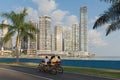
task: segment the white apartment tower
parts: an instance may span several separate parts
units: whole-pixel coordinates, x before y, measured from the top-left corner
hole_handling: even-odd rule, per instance
[[[62,51],[63,47],[63,32],[62,25],[56,25],[55,28],[55,51]]]
[[[73,24],[72,27],[72,51],[76,51],[74,52],[79,51],[80,51],[79,48],[79,24]]]
[[[44,53],[42,54],[46,53],[50,53],[51,51],[51,30],[50,32],[51,27],[50,29],[51,23],[51,18],[48,16],[41,16],[40,19],[40,23],[39,21],[40,25],[39,23],[40,28],[39,41],[39,49],[40,53]]]
[[[66,28],[64,31],[64,50],[65,52],[69,52],[72,51],[72,30],[69,26],[69,28]]]
[[[51,36],[51,51],[54,52],[55,50],[55,35],[53,33]]]
[[[81,7],[80,10],[80,51],[84,53],[84,55],[88,55],[88,18],[87,7],[85,6],[83,7]]]

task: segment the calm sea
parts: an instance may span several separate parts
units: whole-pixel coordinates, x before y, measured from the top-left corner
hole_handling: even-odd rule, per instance
[[[97,57],[89,58],[80,58],[83,60],[115,60],[120,61],[120,56],[95,56]]]

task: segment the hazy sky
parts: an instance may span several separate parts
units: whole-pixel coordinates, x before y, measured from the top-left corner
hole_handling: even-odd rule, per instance
[[[4,12],[17,11],[17,12],[21,10],[25,7],[28,8],[28,15],[27,19],[32,19],[36,21],[38,21],[39,16],[44,15],[48,15],[52,17],[52,26],[59,23],[64,25],[64,27],[71,27],[72,25],[72,23],[79,23],[80,17],[80,7],[83,6],[87,6],[88,10],[88,25],[89,31],[88,29],[89,39],[89,52],[92,53],[96,54],[96,56],[120,56],[120,47],[119,42],[120,40],[119,31],[114,32],[110,34],[110,35],[106,37],[105,34],[105,27],[107,27],[107,24],[102,27],[103,28],[98,28],[97,30],[93,30],[92,28],[95,20],[110,6],[110,4],[103,2],[102,2],[99,0],[0,0],[0,13]],[[0,22],[2,22],[3,18],[0,17]]]

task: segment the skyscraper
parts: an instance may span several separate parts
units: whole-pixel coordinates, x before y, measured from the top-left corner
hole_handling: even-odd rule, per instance
[[[62,42],[63,38],[63,32],[62,25],[56,25],[55,28],[55,51],[62,51],[63,44],[63,40]]]
[[[39,49],[40,53],[47,53],[51,52],[51,33],[50,29],[51,23],[51,18],[48,16],[41,16],[40,19],[40,28],[39,41]]]
[[[34,34],[35,40],[30,40],[32,39],[28,38],[28,45],[27,54],[36,54],[37,50],[37,44],[38,40],[37,42],[38,38],[37,39],[38,35],[37,37],[38,33],[37,32]],[[31,21],[29,22],[35,25],[34,26],[37,30],[38,28],[38,24],[33,21]]]
[[[81,7],[80,10],[80,51],[84,53],[84,55],[88,55],[88,20],[87,7],[85,6],[83,7]]]
[[[51,51],[54,52],[55,50],[55,37],[54,32],[51,36]]]
[[[80,40],[79,35],[79,24],[73,24],[72,27],[72,51],[80,51],[79,48],[79,38]]]
[[[64,50],[65,52],[69,52],[72,51],[72,30],[69,26],[69,28],[66,28],[64,31]]]

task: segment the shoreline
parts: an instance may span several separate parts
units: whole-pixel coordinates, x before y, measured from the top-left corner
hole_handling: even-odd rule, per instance
[[[97,56],[93,57],[61,57],[61,59],[68,60],[105,60],[116,61],[120,61],[120,56]],[[43,59],[45,57],[43,56],[20,56],[19,58],[33,59]],[[15,58],[17,57],[7,56],[0,56],[0,58]]]

